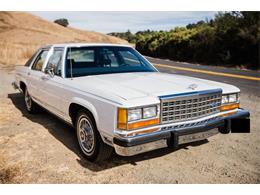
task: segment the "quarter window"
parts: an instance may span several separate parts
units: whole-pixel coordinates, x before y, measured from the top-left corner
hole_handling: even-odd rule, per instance
[[[41,71],[44,63],[46,59],[48,52],[48,50],[43,50],[43,52],[42,50],[36,59],[32,67],[33,70]]]

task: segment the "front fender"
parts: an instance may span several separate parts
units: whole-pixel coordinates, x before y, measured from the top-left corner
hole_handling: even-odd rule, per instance
[[[97,126],[99,123],[99,119],[97,111],[93,104],[86,100],[82,98],[77,97],[73,97],[71,101],[71,103],[74,103],[82,106],[89,110],[93,115],[95,120]]]

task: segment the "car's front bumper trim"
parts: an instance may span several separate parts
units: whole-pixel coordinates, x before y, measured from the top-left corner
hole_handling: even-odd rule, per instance
[[[250,115],[248,111],[241,109],[237,109],[236,113],[223,117],[219,117],[215,119],[201,125],[194,127],[187,127],[177,129],[179,130],[173,129],[169,129],[166,131],[160,131],[153,133],[145,135],[127,138],[128,137],[114,137],[113,141],[115,149],[117,154],[124,156],[130,156],[145,152],[146,152],[160,148],[166,147],[171,143],[175,147],[181,144],[202,140],[212,136],[218,133],[218,128],[225,125],[226,122],[232,119],[236,118],[248,118]]]
[[[167,145],[167,140],[165,139],[161,139],[151,142],[142,144],[129,147],[127,147],[121,146],[116,144],[114,145],[116,153],[122,156],[131,156],[146,152],[158,149],[165,148],[169,145]]]

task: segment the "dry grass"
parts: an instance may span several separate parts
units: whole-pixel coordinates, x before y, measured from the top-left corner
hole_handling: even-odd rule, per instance
[[[13,165],[9,165],[8,162],[8,158],[6,154],[2,152],[0,154],[0,182],[1,184],[16,183],[21,183],[22,174],[21,170],[21,166],[17,165],[18,164]]]
[[[127,42],[121,39],[114,37],[95,32],[89,31],[85,31],[72,28],[68,27],[66,28],[54,23],[44,20],[40,18],[24,12],[0,12],[0,64],[5,67],[14,67],[14,65],[19,65],[24,64],[27,59],[33,54],[36,49],[43,45],[66,42],[84,42],[89,43],[93,42],[100,43],[120,43],[127,44]]]
[[[25,63],[27,59],[29,59],[36,50],[37,50],[38,46],[35,46],[31,45],[25,46],[21,45],[4,43],[0,43],[0,49],[1,47],[0,54],[0,63],[4,65],[21,65]]]

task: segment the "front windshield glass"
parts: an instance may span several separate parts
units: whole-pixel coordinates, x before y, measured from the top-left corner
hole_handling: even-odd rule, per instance
[[[68,48],[66,58],[66,77],[76,77],[92,75],[105,74],[116,73],[139,72],[156,72],[157,70],[136,51],[132,47],[109,46],[96,46],[94,47],[76,47]]]

